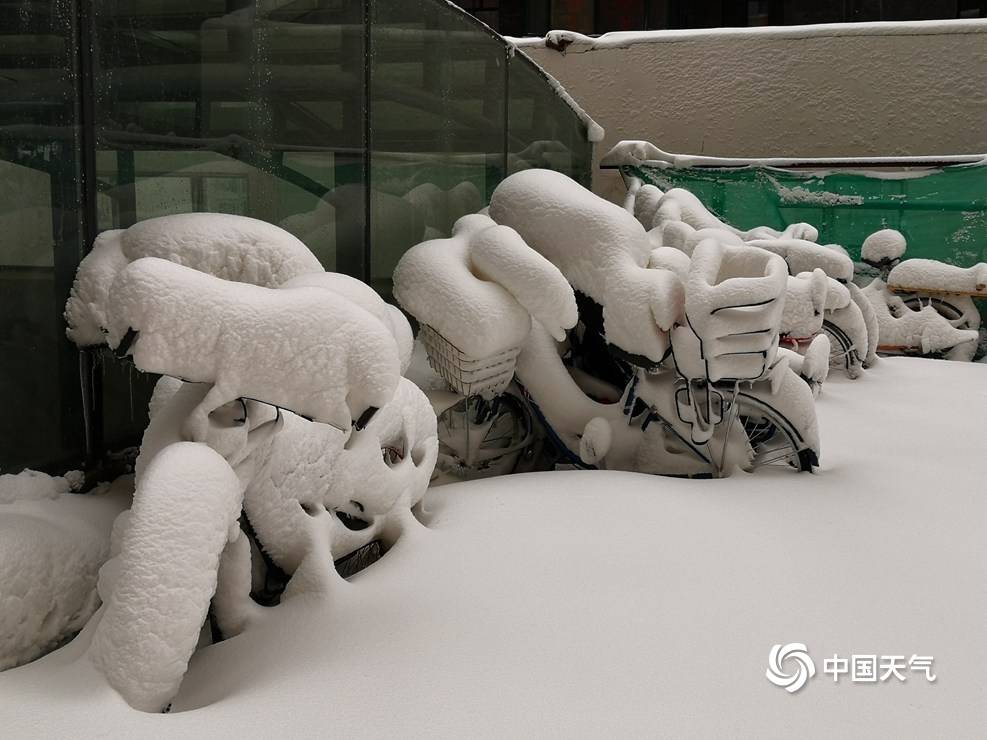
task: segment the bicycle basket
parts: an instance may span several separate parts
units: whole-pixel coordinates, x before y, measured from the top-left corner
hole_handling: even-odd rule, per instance
[[[485,357],[478,358],[467,355],[429,326],[423,324],[420,333],[430,365],[455,391],[465,396],[480,396],[489,400],[503,392],[512,380],[520,347],[516,347]]]

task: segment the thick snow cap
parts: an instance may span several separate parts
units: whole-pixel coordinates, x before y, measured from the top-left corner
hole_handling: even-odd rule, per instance
[[[408,367],[413,349],[414,339],[411,327],[404,315],[400,310],[384,301],[376,291],[364,282],[344,274],[332,272],[314,272],[301,275],[285,282],[281,287],[287,288],[308,287],[323,288],[351,301],[373,315],[391,332],[398,346],[402,375]]]
[[[425,394],[410,381],[402,377],[392,400],[376,414],[366,428],[348,438],[331,428],[306,421],[292,414],[284,414],[284,428],[272,438],[271,450],[246,488],[244,508],[266,552],[290,575],[309,553],[313,528],[319,518],[338,511],[371,524],[356,532],[338,524],[338,520],[327,522],[324,531],[335,557],[343,556],[375,538],[388,520],[421,501],[428,485],[438,452],[435,415]]]
[[[659,362],[668,349],[667,331],[682,313],[683,293],[681,282],[671,271],[648,268],[652,247],[647,233],[630,212],[597,196],[563,174],[548,170],[529,170],[511,175],[498,186],[491,199],[490,214],[493,219],[516,230],[528,245],[551,261],[576,289],[587,295],[603,307],[606,340],[631,355],[642,357],[651,362]]]
[[[132,355],[137,368],[193,381],[215,383],[211,399],[217,407],[238,397],[254,398],[346,430],[372,408],[382,408],[392,396],[401,372],[397,345],[390,331],[373,315],[331,291],[313,288],[272,289],[228,281],[160,259],[143,257],[122,271],[111,290],[107,341],[110,347]]]
[[[115,277],[129,263],[144,257],[156,257],[187,266],[223,279],[273,288],[300,274],[324,271],[318,260],[300,240],[277,226],[249,217],[212,213],[191,213],[158,217],[139,222],[125,230],[112,230],[101,233],[96,239],[92,250],[80,263],[65,310],[68,337],[81,347],[103,344],[108,294]]]
[[[223,457],[203,444],[184,442],[167,447],[153,460],[136,494],[114,567],[118,573],[93,639],[90,656],[99,670],[131,706],[151,713],[164,710],[177,692],[197,642],[216,584],[220,554],[231,537],[239,534],[238,521],[242,497],[238,478]]]
[[[323,271],[321,264],[304,243],[280,227],[250,217],[216,213],[189,213],[158,217],[141,221],[127,229],[122,236],[122,249],[129,262],[145,257],[156,257],[178,263],[224,279],[267,287],[275,287],[300,274]]]
[[[907,245],[905,238],[899,231],[892,229],[883,229],[872,233],[866,237],[861,247],[861,258],[866,262],[873,264],[889,263],[899,259],[904,255]]]
[[[935,260],[921,259],[909,259],[900,263],[891,270],[888,277],[888,286],[895,289],[923,289],[933,291],[964,293],[987,293],[987,263],[980,263],[967,268],[962,268]]]
[[[105,340],[104,329],[107,323],[106,308],[110,289],[117,275],[130,262],[122,250],[123,229],[102,232],[96,239],[92,249],[82,260],[77,270],[65,309],[64,317],[67,323],[67,337],[79,346],[93,346],[102,344]]]
[[[830,280],[819,268],[810,273],[802,273],[788,278],[780,328],[782,334],[797,338],[811,337],[821,329],[823,321],[823,314],[826,304],[827,291]]]
[[[822,269],[828,276],[844,282],[851,280],[854,272],[853,262],[843,248],[837,245],[822,245],[804,239],[784,238],[750,239],[746,244],[770,251],[783,257],[788,265],[790,273],[794,275],[804,272],[810,272],[817,268]]]
[[[603,304],[608,267],[627,264],[646,267],[652,246],[643,227],[633,216],[622,208],[596,195],[565,175],[551,170],[535,169],[513,174],[499,184],[491,197],[490,214],[494,221],[511,227],[517,231],[528,245],[543,255],[559,268],[575,288]]]
[[[476,358],[486,357],[521,345],[530,330],[532,316],[545,321],[553,335],[561,339],[576,322],[577,316],[574,294],[564,276],[554,265],[528,246],[514,229],[496,224],[488,215],[472,214],[457,220],[452,238],[430,240],[415,246],[402,257],[394,271],[394,294],[400,304],[420,322],[433,328],[466,355]]]

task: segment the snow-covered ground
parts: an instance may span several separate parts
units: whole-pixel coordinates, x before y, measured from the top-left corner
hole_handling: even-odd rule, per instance
[[[984,420],[987,415],[987,367],[974,364],[891,358],[856,381],[831,377],[818,402],[823,444],[821,467],[816,475],[761,472],[705,482],[609,472],[546,473],[443,486],[427,496],[427,527],[405,535],[385,558],[354,578],[332,603],[303,598],[288,601],[273,620],[195,656],[170,715],[145,714],[129,708],[85,660],[76,662],[88,635],[34,664],[0,674],[0,736],[13,739],[41,737],[591,737],[975,737],[987,726],[987,630],[987,515]],[[905,669],[907,679],[864,684],[823,674],[823,660],[836,654],[932,655],[936,682]],[[765,679],[769,649],[776,643],[805,642],[818,672],[799,693],[790,694]]]

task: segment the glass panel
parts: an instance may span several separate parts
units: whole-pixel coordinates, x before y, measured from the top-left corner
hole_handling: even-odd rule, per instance
[[[65,337],[62,311],[81,252],[81,240],[75,46],[75,4],[68,0],[55,0],[47,3],[0,3],[0,228],[0,409],[0,471],[15,472],[26,466],[56,470],[80,466],[84,457],[84,433],[78,353]]]
[[[362,1],[300,0],[291,3],[214,0],[105,0],[95,5],[97,63],[95,115],[98,142],[97,167],[101,193],[99,229],[121,228],[145,218],[186,211],[210,211],[247,215],[280,225],[303,240],[329,269],[364,276],[364,11]],[[132,439],[145,423],[146,402],[153,379],[134,374],[109,357],[105,358],[105,435],[110,446]]]
[[[518,50],[509,61],[509,88],[508,115],[509,168],[511,172],[534,167],[547,168],[563,172],[587,187],[591,186],[592,146],[587,140],[585,125],[549,83],[544,72]]]
[[[372,0],[371,52],[371,275],[372,285],[385,296],[390,296],[392,271],[403,252],[424,239],[448,235],[457,217],[481,209],[504,173],[506,48],[502,41],[456,8],[433,0]]]

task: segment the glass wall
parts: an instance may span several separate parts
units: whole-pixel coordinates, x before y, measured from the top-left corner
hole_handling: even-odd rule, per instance
[[[531,168],[547,168],[565,173],[588,188],[591,184],[593,149],[588,139],[585,123],[574,115],[568,104],[554,92],[545,94],[550,83],[546,73],[522,54],[514,54],[508,61],[509,80],[508,89],[508,172]]]
[[[84,456],[85,442],[78,353],[65,337],[62,311],[83,246],[79,162],[80,135],[78,101],[78,73],[75,41],[77,33],[75,9],[72,0],[56,0],[48,3],[0,2],[0,318],[0,470],[7,472],[25,467],[68,466]]]
[[[385,295],[389,295],[391,274],[399,258],[407,249],[426,238],[448,236],[456,219],[483,207],[498,182],[504,177],[506,112],[507,58],[503,45],[482,25],[431,0],[373,0],[371,17],[370,120],[371,142],[371,284]]]
[[[96,453],[138,443],[153,380],[104,352],[78,353],[65,339],[61,315],[76,266],[97,233],[165,214],[202,211],[242,214],[280,225],[303,240],[327,268],[365,279],[389,298],[392,268],[406,249],[425,238],[448,235],[457,216],[481,209],[506,172],[535,165],[560,169],[588,184],[590,159],[585,127],[534,65],[479,22],[441,0],[115,0],[32,3],[0,1],[0,192],[0,273],[4,318],[0,336],[4,408],[0,469],[7,473],[27,465],[82,465],[87,442]]]
[[[226,0],[104,0],[95,6],[94,36],[97,59],[94,75],[99,202],[98,229],[125,228],[139,220],[172,213],[206,211],[246,215],[281,225],[306,242],[327,269],[362,275],[364,223],[364,35],[362,2],[231,3]],[[105,444],[120,445],[145,423],[144,412],[154,379],[137,374],[108,357],[103,364],[103,411]],[[351,190],[354,196],[341,209],[338,196]]]

